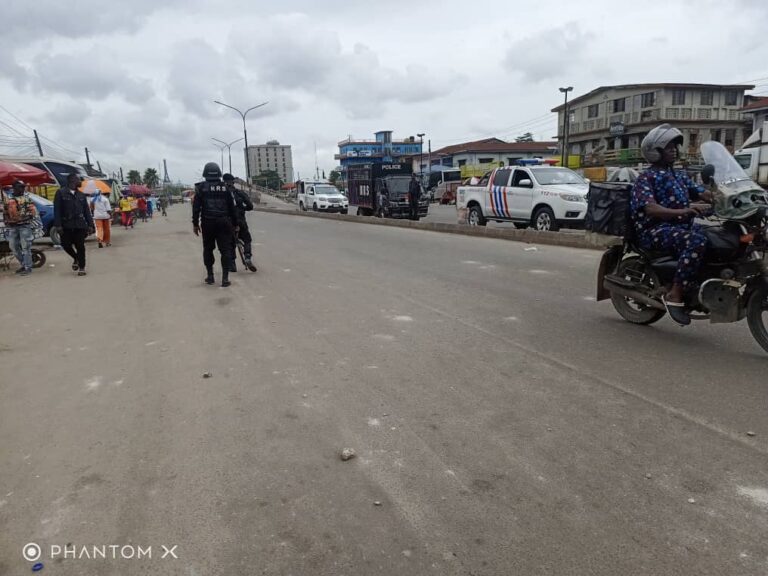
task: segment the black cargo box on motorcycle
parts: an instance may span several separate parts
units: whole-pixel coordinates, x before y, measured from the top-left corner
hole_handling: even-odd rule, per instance
[[[590,186],[587,201],[587,210],[585,220],[585,229],[589,232],[613,236],[626,237],[631,234],[632,226],[630,214],[630,205],[631,193],[633,185],[629,183],[598,183],[592,182]]]

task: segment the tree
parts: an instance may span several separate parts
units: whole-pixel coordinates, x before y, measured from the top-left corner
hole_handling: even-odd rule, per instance
[[[142,179],[139,171],[137,170],[130,170],[127,177],[130,184],[142,184]]]
[[[257,176],[253,177],[254,183],[261,186],[275,190],[281,189],[283,182],[277,172],[273,170],[262,170]]]
[[[159,183],[159,178],[157,170],[153,168],[146,168],[143,179],[145,185],[151,189],[156,187]]]
[[[516,143],[527,142],[534,142],[533,134],[529,132],[527,132],[522,135],[515,138]]]
[[[336,185],[341,176],[341,172],[337,170],[332,170],[329,175],[329,182],[334,185]]]

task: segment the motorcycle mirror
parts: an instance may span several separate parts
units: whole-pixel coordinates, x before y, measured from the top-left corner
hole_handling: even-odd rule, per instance
[[[711,164],[706,164],[702,170],[701,174],[702,182],[706,185],[711,184],[715,173],[715,166]]]

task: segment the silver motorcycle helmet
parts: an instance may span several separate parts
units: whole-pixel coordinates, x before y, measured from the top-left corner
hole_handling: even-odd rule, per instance
[[[662,157],[661,153],[670,142],[674,142],[678,145],[682,145],[683,141],[683,135],[678,129],[667,123],[664,123],[652,129],[641,142],[641,153],[646,160],[651,164],[659,162]]]

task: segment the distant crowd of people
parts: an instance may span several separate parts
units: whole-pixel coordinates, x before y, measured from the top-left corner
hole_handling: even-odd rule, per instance
[[[54,221],[52,226],[58,233],[61,247],[72,259],[71,269],[79,276],[86,276],[86,238],[95,233],[99,248],[111,246],[111,223],[116,214],[109,197],[98,190],[88,196],[81,191],[82,180],[78,174],[69,174],[65,185],[56,191],[53,203]],[[33,240],[43,235],[43,228],[37,208],[28,191],[26,183],[17,179],[8,191],[0,191],[0,222],[2,226],[0,241],[4,235],[11,251],[20,264],[15,273],[21,276],[28,276],[33,270],[32,253]],[[167,216],[168,200],[163,197],[136,195],[124,192],[117,206],[121,223],[125,229],[133,228],[137,218],[146,223],[158,209],[163,216]]]

